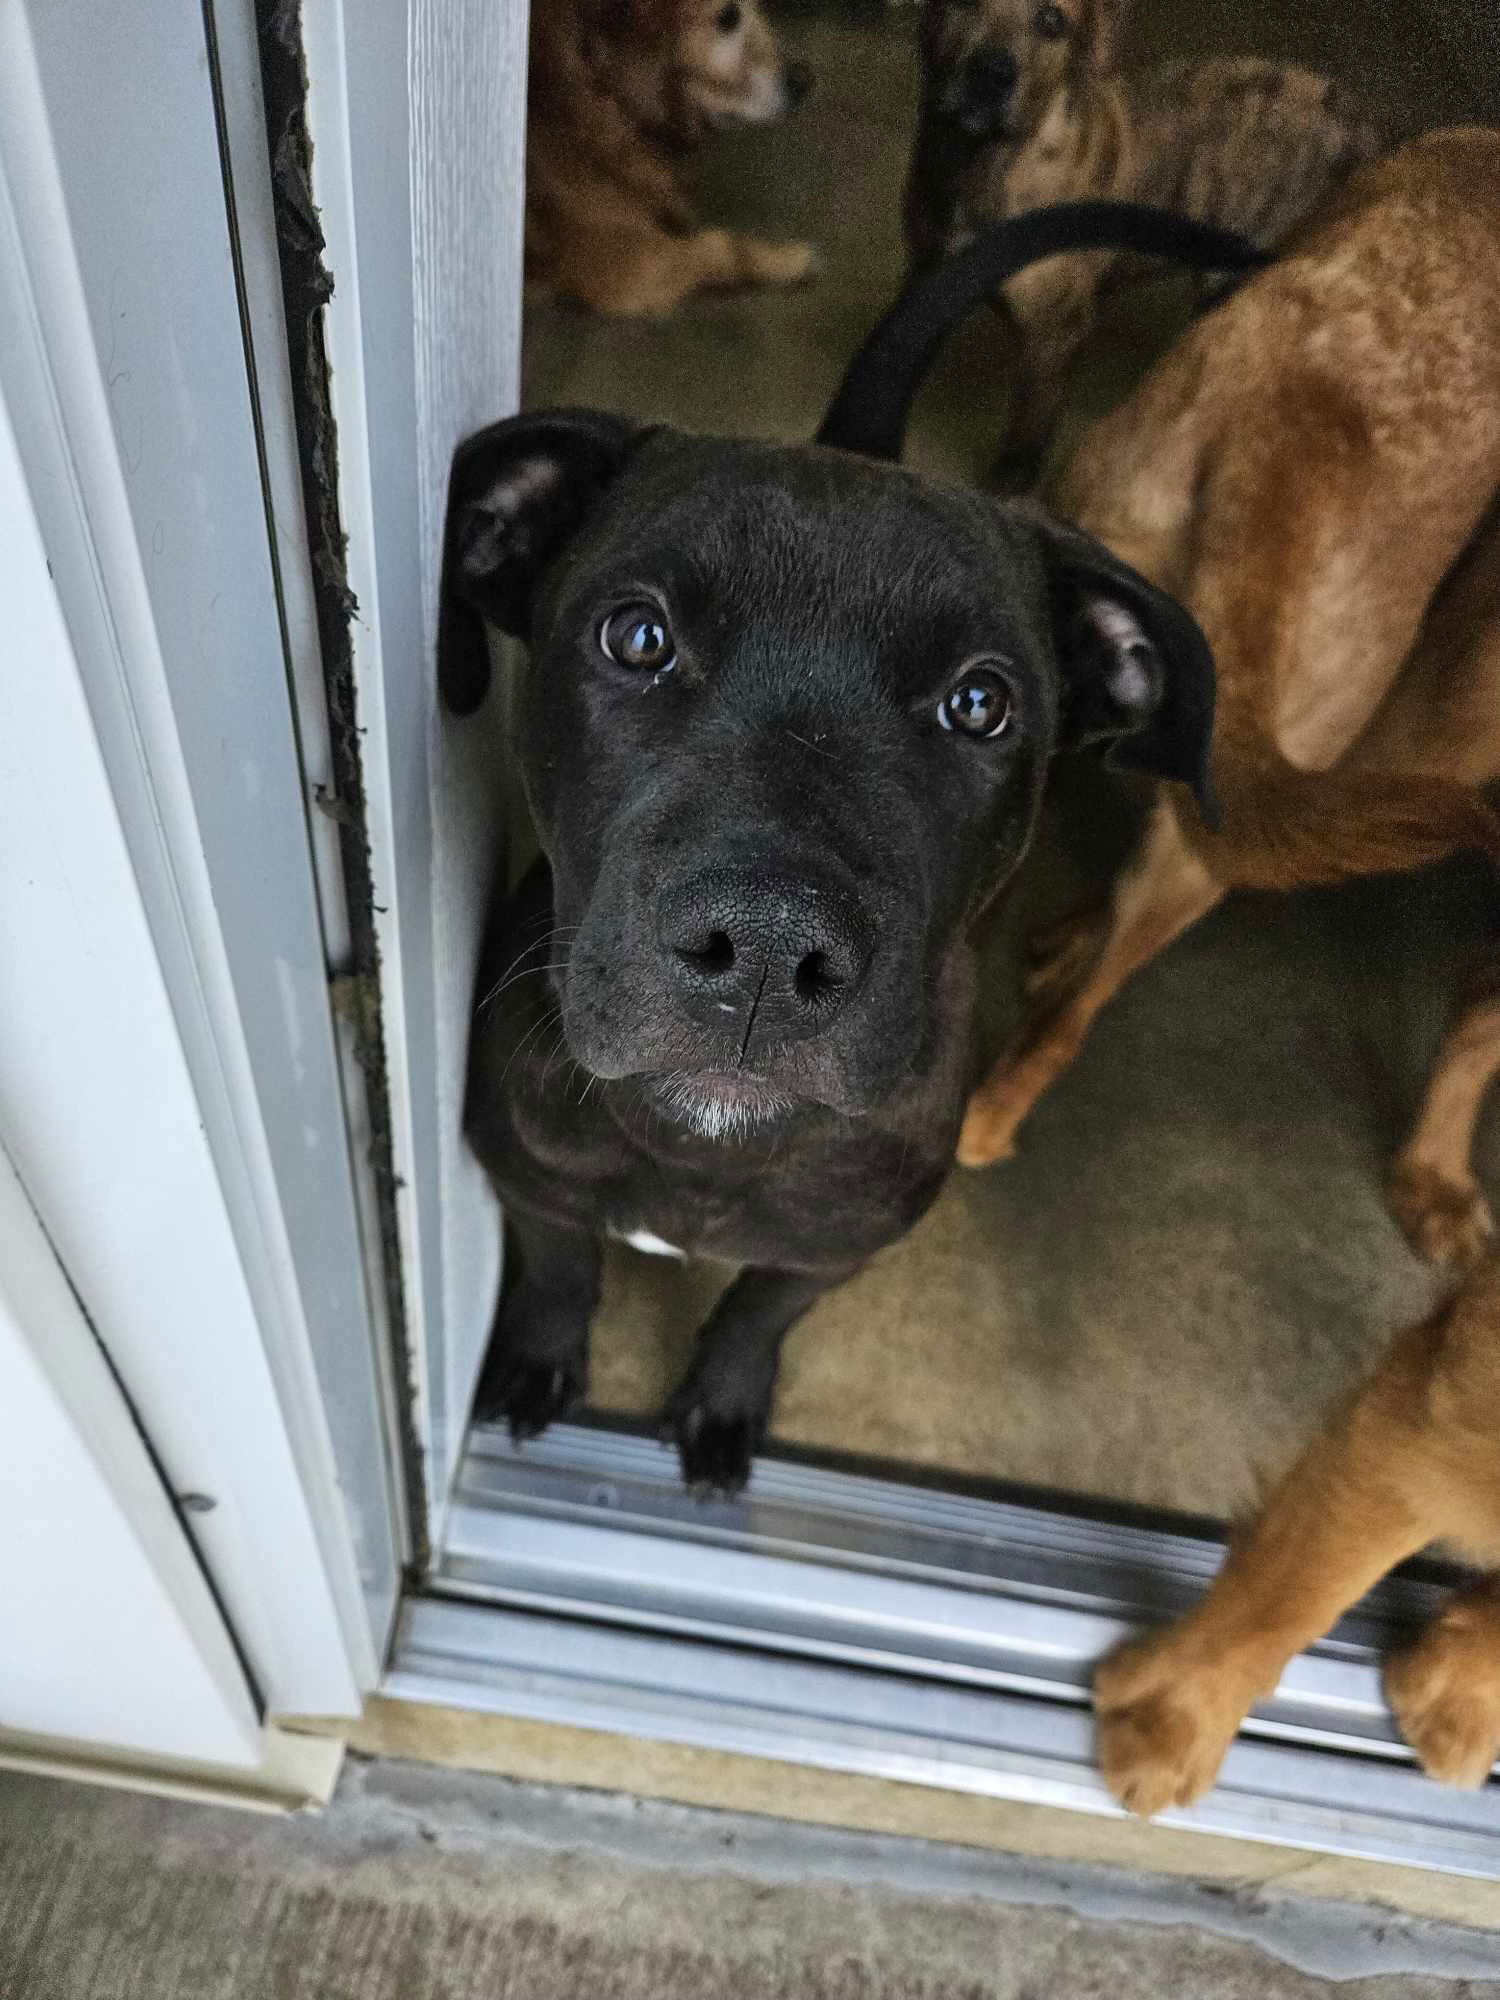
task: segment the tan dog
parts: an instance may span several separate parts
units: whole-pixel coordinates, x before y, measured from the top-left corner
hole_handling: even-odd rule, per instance
[[[1500,132],[1465,130],[1432,135],[1359,172],[1325,218],[1186,336],[1124,405],[1092,430],[1064,479],[1059,508],[1192,609],[1215,651],[1219,690],[1212,765],[1223,821],[1211,834],[1187,799],[1164,788],[1101,921],[1076,922],[1032,981],[1043,1011],[1017,1055],[986,1080],[971,1100],[958,1157],[973,1166],[1008,1156],[1025,1115],[1071,1061],[1096,1014],[1128,977],[1238,886],[1286,889],[1419,865],[1468,847],[1500,855],[1500,823],[1474,787],[1500,770]],[[1441,1091],[1401,1160],[1397,1186],[1402,1220],[1427,1252],[1473,1254],[1487,1221]]]
[[[1116,51],[1128,0],[925,0],[920,36],[922,64],[921,110],[905,198],[906,231],[913,261],[922,264],[959,246],[977,226],[1058,201],[1100,196],[1154,203],[1201,221],[1240,231],[1266,250],[1277,247],[1381,142],[1365,115],[1328,79],[1291,65],[1246,58],[1174,63],[1136,75],[1121,72]],[[1011,328],[1011,447],[1034,454],[1051,432],[1067,371],[1093,326],[1100,290],[1152,267],[1116,252],[1052,258],[1008,283],[1002,296]]]
[[[1433,1541],[1450,1543],[1492,1568],[1500,1565],[1500,1261],[1487,1260],[1449,1306],[1397,1337],[1371,1379],[1332,1419],[1274,1491],[1255,1527],[1234,1546],[1206,1598],[1176,1625],[1122,1650],[1101,1666],[1095,1679],[1099,1761],[1107,1782],[1123,1804],[1144,1815],[1192,1802],[1209,1788],[1251,1704],[1273,1692],[1289,1659],[1326,1632],[1388,1569]],[[1456,1784],[1479,1785],[1500,1753],[1500,1574],[1492,1573],[1455,1596],[1420,1638],[1387,1666],[1386,1690],[1402,1732],[1430,1775]]]
[[[778,120],[807,92],[811,74],[799,65],[786,65],[756,0],[535,0],[531,13],[526,174],[526,272],[529,283],[606,315],[660,315],[704,288],[799,282],[814,270],[814,252],[806,243],[776,243],[697,226],[678,184],[676,161],[715,127]]]

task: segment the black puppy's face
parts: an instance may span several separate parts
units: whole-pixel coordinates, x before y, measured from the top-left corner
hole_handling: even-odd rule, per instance
[[[551,582],[536,627],[521,752],[532,806],[554,873],[557,919],[566,941],[560,987],[567,1040],[574,1057],[602,1077],[642,1076],[658,1102],[704,1129],[731,1128],[803,1098],[857,1113],[879,1101],[922,1060],[954,944],[986,894],[1013,869],[1028,839],[1057,725],[1057,689],[1042,642],[1043,584],[1029,540],[968,495],[930,492],[897,471],[749,446],[664,436],[640,447]]]
[[[1005,508],[890,467],[812,448],[792,449],[617,428],[609,450],[587,440],[581,476],[549,455],[506,454],[454,527],[450,556],[473,602],[517,629],[529,618],[532,650],[519,749],[530,804],[554,875],[559,996],[568,1051],[595,1076],[636,1079],[659,1110],[711,1136],[742,1132],[810,1101],[853,1115],[873,1109],[921,1066],[958,1002],[971,919],[1017,867],[1034,825],[1048,760],[1060,742],[1148,720],[1164,707],[1166,668],[1136,604],[1064,573],[1076,544],[1028,507]],[[1059,668],[1059,637],[1078,659],[1073,676]]]

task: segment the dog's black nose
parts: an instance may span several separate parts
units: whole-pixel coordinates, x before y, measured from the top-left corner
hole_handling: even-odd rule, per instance
[[[795,108],[811,93],[815,79],[815,73],[810,65],[801,61],[793,61],[785,65],[783,76],[784,87],[789,108]]]
[[[750,1029],[752,1009],[764,1038],[795,1040],[825,1028],[860,984],[872,956],[870,925],[842,892],[797,880],[709,873],[670,891],[661,902],[657,933],[669,978],[690,1017],[703,1026],[743,1033]]]
[[[986,45],[974,50],[963,62],[956,74],[950,96],[950,111],[961,130],[978,139],[1003,136],[1019,74],[1016,58],[1007,50]]]

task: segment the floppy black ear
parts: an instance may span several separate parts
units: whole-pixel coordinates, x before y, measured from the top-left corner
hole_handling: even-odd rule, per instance
[[[589,507],[619,469],[639,429],[623,418],[593,410],[561,410],[516,416],[486,428],[458,446],[450,476],[440,608],[437,680],[445,705],[457,714],[469,714],[483,703],[488,686],[490,661],[485,622],[515,637],[528,637],[534,591],[540,577],[580,526]]]
[[[1219,823],[1209,766],[1215,695],[1214,663],[1207,641],[1192,614],[1087,534],[1044,518],[1042,530],[1052,595],[1055,642],[1064,678],[1062,745],[1067,748],[1108,741],[1108,761],[1188,785],[1208,826]]]

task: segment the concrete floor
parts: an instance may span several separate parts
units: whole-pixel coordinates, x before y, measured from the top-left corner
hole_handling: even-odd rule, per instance
[[[1460,866],[1318,896],[1237,899],[1146,971],[1106,1013],[1079,1063],[1026,1127],[1019,1159],[980,1176],[957,1175],[939,1206],[909,1238],[813,1313],[790,1341],[777,1432],[801,1444],[1213,1514],[1233,1512],[1397,1323],[1425,1308],[1432,1279],[1408,1254],[1379,1199],[1382,1169],[1415,1103],[1457,973],[1489,931],[1482,877]],[[595,402],[694,426],[793,438],[809,434],[846,358],[900,276],[898,204],[915,94],[910,12],[810,7],[794,16],[788,38],[820,73],[815,97],[787,127],[718,141],[704,169],[705,212],[821,243],[826,274],[802,292],[701,300],[668,324],[605,324],[552,308],[532,314],[526,334],[527,401]],[[1496,115],[1500,43],[1491,4],[1404,6],[1399,37],[1376,0],[1308,7],[1303,0],[1179,0],[1141,11],[1146,54],[1238,49],[1291,54],[1357,81],[1398,125]],[[595,1398],[609,1409],[647,1412],[667,1393],[720,1278],[618,1252],[596,1338]],[[995,1041],[1013,1019],[1016,936],[1085,899],[1120,850],[1130,812],[1090,773],[1062,804],[992,944]],[[919,409],[912,459],[953,477],[982,478],[1004,411],[992,332],[981,315],[956,338]],[[1109,402],[1176,322],[1182,296],[1168,284],[1112,313],[1074,394],[1071,422]],[[1483,1158],[1500,1167],[1493,1120]]]
[[[965,1849],[783,1826],[775,1822],[536,1788],[410,1766],[353,1764],[325,1816],[287,1821],[0,1775],[0,1993],[8,2000],[1105,2000],[1500,2000],[1494,1937],[1348,1906],[1307,1903],[1285,1893],[1169,1888],[1113,1869],[1006,1862]]]

